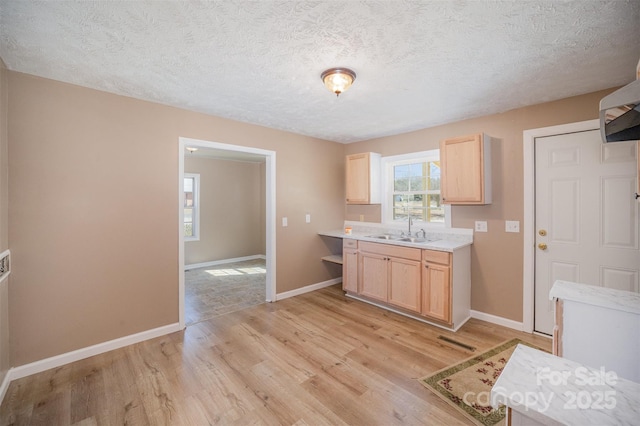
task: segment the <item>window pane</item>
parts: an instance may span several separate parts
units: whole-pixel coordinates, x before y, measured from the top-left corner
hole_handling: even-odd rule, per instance
[[[193,192],[194,182],[194,178],[187,177],[189,178],[184,178],[184,192]]]
[[[409,165],[404,165],[400,166],[394,166],[394,191],[409,191],[409,185],[408,181],[409,177]]]
[[[187,237],[193,237],[193,224],[191,223],[185,223],[184,226],[184,236]]]
[[[193,207],[194,203],[193,197],[193,193],[191,192],[185,192],[185,193],[184,207]]]
[[[184,221],[185,223],[189,223],[193,222],[193,209],[191,208],[185,208],[184,211]]]
[[[445,220],[444,208],[441,203],[440,194],[431,194],[427,197],[429,197],[429,204],[427,213],[428,215],[428,221],[433,222],[443,223]]]
[[[416,163],[410,165],[410,191],[424,191],[426,187],[426,163]]]
[[[194,206],[194,195],[195,179],[190,177],[184,179],[184,207],[190,207]]]
[[[429,185],[428,190],[440,190],[440,162],[429,162]]]
[[[410,214],[413,220],[422,221],[426,220],[427,215],[426,212],[426,201],[428,196],[424,194],[396,194],[393,199],[393,220],[408,220],[408,215]]]

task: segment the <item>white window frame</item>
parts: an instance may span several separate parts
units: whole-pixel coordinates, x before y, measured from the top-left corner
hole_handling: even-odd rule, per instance
[[[382,177],[381,181],[383,198],[381,203],[382,211],[382,220],[383,224],[397,224],[406,223],[406,221],[393,220],[393,207],[391,202],[394,182],[393,167],[397,165],[407,164],[426,161],[439,161],[440,157],[439,149],[411,153],[399,155],[383,157],[381,159],[381,167]],[[451,206],[443,203],[445,219],[444,223],[424,223],[424,228],[451,228]]]
[[[193,178],[194,182],[193,195],[193,220],[192,224],[193,228],[193,236],[190,237],[184,236],[184,242],[195,241],[199,241],[200,239],[200,174],[194,173],[184,173],[184,179]],[[183,209],[184,207],[184,182],[183,184]],[[183,221],[183,234],[184,232],[184,219]]]

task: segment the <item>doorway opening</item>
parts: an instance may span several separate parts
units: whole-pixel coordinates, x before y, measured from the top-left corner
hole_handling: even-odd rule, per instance
[[[179,201],[178,205],[179,213],[179,322],[182,329],[194,319],[187,321],[185,309],[186,297],[186,269],[191,273],[198,272],[203,280],[209,276],[214,281],[226,275],[246,275],[245,284],[256,285],[257,279],[264,283],[264,300],[270,302],[275,300],[275,152],[266,150],[202,140],[179,137]],[[185,267],[185,238],[185,227],[199,235],[199,231],[195,228],[200,220],[190,220],[185,225],[185,215],[198,214],[194,211],[192,203],[186,210],[184,203],[185,179],[185,156],[197,153],[202,157],[220,160],[224,163],[241,162],[261,164],[264,185],[259,194],[263,199],[263,209],[264,255],[243,257],[201,263]],[[233,236],[225,236],[223,241],[216,241],[217,244],[234,244]]]

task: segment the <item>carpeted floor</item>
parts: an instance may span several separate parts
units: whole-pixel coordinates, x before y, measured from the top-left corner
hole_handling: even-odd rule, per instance
[[[185,321],[187,325],[193,324],[227,313],[248,307],[264,303],[266,298],[266,269],[265,260],[258,259],[190,270],[185,272]]]

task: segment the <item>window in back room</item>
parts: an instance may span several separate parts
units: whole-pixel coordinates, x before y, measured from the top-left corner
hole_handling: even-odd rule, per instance
[[[184,211],[184,241],[199,241],[199,197],[200,175],[198,174],[185,173],[184,182],[184,201],[183,205]]]

